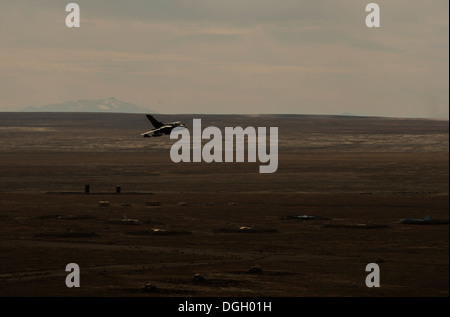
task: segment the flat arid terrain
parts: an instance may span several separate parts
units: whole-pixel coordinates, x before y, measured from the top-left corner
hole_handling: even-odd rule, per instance
[[[177,141],[165,136],[158,138],[144,138],[139,134],[153,129],[145,115],[132,114],[68,113],[0,113],[0,222],[1,228],[0,296],[190,297],[384,297],[449,296],[449,121],[337,116],[267,115],[155,115],[162,122],[182,121],[192,128],[192,119],[201,118],[203,127],[279,127],[278,170],[272,174],[259,174],[260,163],[174,163],[170,158],[170,148]],[[80,287],[66,287],[66,266],[74,262],[80,267]],[[366,266],[370,263],[378,264],[380,271],[380,287],[366,287]],[[419,224],[400,222],[404,218],[425,218],[428,214],[433,221]]]

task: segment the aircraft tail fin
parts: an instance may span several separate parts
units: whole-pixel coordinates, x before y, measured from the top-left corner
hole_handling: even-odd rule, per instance
[[[157,129],[163,126],[163,123],[157,120],[151,115],[146,115],[148,119],[152,124],[155,128],[156,129]]]
[[[424,221],[430,221],[431,219],[430,215],[427,215],[424,219]]]

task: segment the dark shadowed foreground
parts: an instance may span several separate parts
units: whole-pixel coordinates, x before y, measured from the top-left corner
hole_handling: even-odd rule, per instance
[[[0,296],[184,296],[445,296],[449,296],[448,158],[448,121],[318,116],[222,116],[204,115],[158,116],[163,121],[182,121],[192,126],[192,118],[201,118],[203,127],[279,127],[279,168],[275,174],[258,174],[259,163],[173,163],[168,153],[174,141],[167,137],[141,139],[140,133],[150,130],[151,126],[144,115],[106,114],[0,113],[0,218],[1,229]],[[65,267],[68,263],[78,263],[81,273],[81,288],[67,288]],[[367,288],[365,266],[377,262],[381,271],[381,288]],[[427,215],[436,221],[431,224],[402,224],[402,218],[423,218]],[[89,183],[90,194],[83,193]]]

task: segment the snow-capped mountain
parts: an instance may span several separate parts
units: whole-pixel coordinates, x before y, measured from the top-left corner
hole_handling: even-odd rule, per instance
[[[148,108],[140,107],[134,104],[121,101],[113,97],[108,98],[96,100],[86,100],[70,101],[62,103],[50,104],[38,107],[29,107],[21,110],[27,112],[107,112],[130,113],[158,113],[153,110]]]

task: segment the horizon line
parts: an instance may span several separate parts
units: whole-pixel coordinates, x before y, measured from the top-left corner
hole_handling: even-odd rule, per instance
[[[105,111],[34,111],[12,110],[0,110],[0,113],[43,113],[66,114],[85,114],[89,113],[94,114],[122,114],[143,115],[147,114],[162,115],[162,116],[167,115],[207,115],[230,116],[325,116],[343,117],[374,118],[397,119],[426,120],[445,121],[449,121],[449,117],[406,117],[392,116],[370,115],[346,114],[325,114],[303,113],[169,113],[147,112],[127,112],[113,111],[109,112]]]

